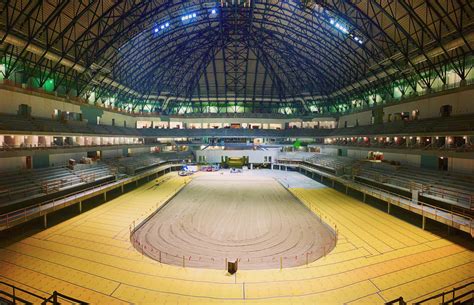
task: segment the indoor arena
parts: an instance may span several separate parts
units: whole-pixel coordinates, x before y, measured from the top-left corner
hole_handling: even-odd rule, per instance
[[[140,0],[20,0],[0,2],[0,305],[173,304],[256,304],[389,305],[474,304],[474,4],[464,0],[427,1],[263,0],[182,1]]]

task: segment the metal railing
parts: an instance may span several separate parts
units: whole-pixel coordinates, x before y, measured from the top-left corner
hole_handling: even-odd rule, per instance
[[[405,302],[403,297],[400,297],[398,298],[385,303],[385,305],[393,305],[397,304],[402,305],[406,305],[407,303]]]
[[[6,151],[29,150],[42,150],[61,149],[84,148],[98,148],[118,146],[128,146],[153,145],[158,143],[144,144],[146,143],[131,143],[113,144],[114,143],[94,144],[83,145],[75,144],[71,145],[69,144],[61,145],[53,144],[49,145],[43,144],[39,144],[17,145],[13,145],[2,143],[0,146],[0,151]]]
[[[354,184],[363,186],[370,189],[375,189],[381,193],[385,193],[397,198],[398,198],[397,203],[413,206],[405,202],[409,202],[421,206],[422,216],[426,213],[434,213],[435,217],[441,216],[445,213],[451,216],[450,219],[454,225],[454,215],[463,219],[467,222],[469,222],[470,229],[472,225],[472,218],[468,215],[456,212],[449,210],[433,205],[408,197],[374,186],[360,182],[354,182],[351,187],[354,188]],[[378,193],[366,189],[364,192],[372,196]],[[450,218],[445,218],[448,220]]]
[[[319,174],[323,174],[331,179],[349,187],[371,196],[376,197],[375,195],[387,197],[386,195],[389,195],[397,199],[389,198],[384,198],[385,201],[392,203],[395,201],[399,205],[404,205],[411,208],[405,208],[410,211],[414,208],[420,210],[422,217],[424,217],[429,214],[433,214],[436,219],[443,218],[447,221],[450,221],[450,225],[454,228],[455,218],[457,224],[466,225],[469,229],[469,233],[472,234],[473,230],[473,220],[471,216],[449,210],[417,200],[377,187],[359,182],[354,182],[332,175],[328,173],[319,171],[313,164],[306,162],[300,162],[296,161],[291,164],[297,164],[301,167],[302,165],[311,169],[318,171]],[[367,189],[362,189],[363,187]]]
[[[464,202],[468,204],[472,210],[473,198],[473,194],[462,190],[450,190],[441,186],[437,186],[432,184],[428,184],[411,180],[404,180],[404,179],[391,176],[389,173],[385,174],[381,173],[368,172],[361,168],[361,173],[357,175],[359,177],[373,180],[374,182],[391,184],[409,190],[416,189],[420,190],[420,195],[432,195],[440,198],[441,199],[447,199],[452,200],[458,203]],[[438,181],[433,181],[433,183],[438,183]]]
[[[159,167],[169,165],[180,165],[175,161],[167,161],[160,164],[153,169],[139,174],[139,175],[112,182],[105,182],[92,187],[87,188],[45,201],[37,204],[20,209],[0,215],[0,227],[9,228],[17,222],[23,219],[25,222],[31,216],[37,214],[42,216],[52,209],[54,211],[70,205],[70,202],[82,197],[90,195],[102,191],[106,188],[115,186],[117,187],[123,184],[127,184],[141,179],[156,172]]]
[[[183,184],[174,189],[171,195],[166,198],[163,202],[158,202],[129,225],[129,237],[132,244],[138,252],[153,259],[162,263],[170,264],[180,266],[184,268],[188,266],[211,266],[216,267],[220,266],[227,271],[227,264],[230,258],[221,256],[217,257],[210,256],[205,254],[183,255],[183,253],[171,253],[154,247],[141,238],[136,233],[186,186],[189,180],[185,180]],[[319,210],[315,204],[305,202],[299,199],[328,229],[330,234],[329,240],[321,245],[303,253],[287,255],[279,255],[260,257],[240,257],[234,258],[239,264],[239,266],[255,266],[260,264],[264,264],[268,267],[281,269],[289,267],[294,267],[306,265],[329,254],[333,250],[337,243],[339,235],[337,224]],[[163,180],[160,184],[167,181]]]
[[[436,303],[439,303],[439,299],[441,299],[441,303],[439,304],[447,304],[445,305],[452,304],[458,304],[458,301],[462,301],[461,300],[470,295],[469,301],[474,299],[474,289],[472,288],[471,288],[467,291],[456,296],[456,292],[463,289],[474,285],[474,282],[471,282],[464,285],[457,287],[455,287],[451,290],[444,292],[442,292],[433,296],[429,297],[417,302],[413,303],[415,305],[419,305],[432,300],[437,300],[438,302]]]
[[[7,297],[6,301],[13,304],[17,304],[17,302],[21,302],[21,304],[32,304],[31,299],[34,299],[34,304],[39,304],[43,305],[52,304],[54,305],[65,304],[64,301],[66,301],[70,304],[87,305],[88,303],[55,291],[53,293],[50,297],[46,298],[37,294],[11,284],[1,281],[0,282],[0,294],[4,300],[6,296]],[[30,299],[25,301],[25,297],[26,298]],[[8,288],[11,292],[7,291]]]
[[[436,304],[448,305],[451,304],[473,304],[471,303],[467,303],[468,300],[472,301],[474,298],[474,289],[472,288],[460,294],[456,295],[456,291],[457,292],[466,288],[470,286],[474,285],[474,282],[471,282],[458,287],[455,287],[449,291],[443,292],[437,294],[426,298],[420,301],[414,302],[413,305],[420,305],[429,301],[436,300]],[[398,298],[385,303],[385,305],[393,305],[395,304],[404,305],[408,304],[407,303],[402,296]]]

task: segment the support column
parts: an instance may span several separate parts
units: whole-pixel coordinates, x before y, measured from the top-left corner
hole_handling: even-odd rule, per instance
[[[47,214],[44,214],[43,217],[43,221],[44,227],[46,230],[47,226]]]
[[[272,162],[271,166],[271,170],[275,169],[274,168],[274,164]]]
[[[348,194],[348,186],[346,184],[346,188],[345,193]]]
[[[422,229],[425,230],[426,217],[423,215],[422,216]]]
[[[79,209],[79,213],[82,213],[82,201],[79,201],[78,206]]]
[[[387,213],[390,214],[391,208],[391,203],[389,202],[387,202]]]
[[[121,188],[121,192],[124,193],[124,185],[122,182]]]
[[[104,200],[104,202],[107,201],[107,196],[105,191],[103,194]]]

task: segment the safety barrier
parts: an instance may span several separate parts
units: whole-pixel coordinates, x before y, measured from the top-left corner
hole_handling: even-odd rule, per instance
[[[451,290],[437,294],[414,303],[414,305],[419,305],[436,299],[438,304],[441,298],[441,304],[470,304],[466,301],[471,301],[470,305],[474,299],[474,289],[470,286],[474,286],[474,281],[461,286],[456,287]],[[465,288],[469,288],[460,294],[456,295],[456,291],[457,292]]]
[[[346,194],[348,189],[352,189],[364,194],[364,198],[367,195],[383,200],[387,203],[388,212],[390,212],[390,205],[394,204],[402,208],[418,214],[422,216],[422,227],[425,228],[425,218],[429,218],[439,222],[466,232],[474,236],[473,220],[471,216],[442,208],[417,200],[412,199],[390,191],[357,181],[357,182],[334,176],[329,173],[321,171],[311,163],[305,162],[292,162],[291,165],[297,167],[302,170],[314,173],[333,181],[333,182],[338,182],[346,188]]]
[[[453,304],[471,304],[474,299],[474,289],[470,286],[474,286],[474,282],[470,282],[468,283],[454,288],[448,291],[439,293],[435,295],[431,296],[419,301],[413,303],[413,305],[420,305],[428,302],[433,303],[445,305]],[[408,304],[407,303],[402,296],[398,298],[385,303],[385,305],[393,305],[395,304],[404,305]],[[460,290],[462,294],[459,294]],[[462,291],[466,289],[467,287],[466,291]]]
[[[265,266],[265,268],[273,268],[278,269],[307,265],[312,262],[326,256],[334,248],[337,243],[339,234],[336,224],[329,218],[322,214],[320,210],[313,204],[308,204],[303,202],[306,207],[319,218],[320,222],[326,224],[332,233],[330,242],[329,242],[314,250],[301,253],[276,256],[252,257],[232,257],[229,253],[229,257],[213,257],[205,254],[199,255],[184,255],[181,253],[172,253],[155,248],[137,238],[135,234],[140,228],[171,201],[186,185],[190,179],[186,179],[180,187],[175,189],[172,195],[171,195],[162,202],[157,202],[154,207],[150,208],[139,217],[134,220],[129,226],[130,240],[132,244],[142,256],[147,256],[161,263],[182,266],[184,269],[186,266],[214,268],[221,266],[226,271],[228,261],[238,261],[239,268],[248,269],[258,269],[258,266]]]
[[[154,169],[142,173],[136,176],[131,177],[112,182],[106,182],[84,189],[55,198],[30,206],[7,213],[0,215],[0,230],[3,230],[25,222],[34,218],[43,216],[47,214],[61,209],[84,200],[100,195],[112,190],[133,182],[137,182],[142,179],[148,177],[161,171],[165,171],[181,165],[182,164],[175,161],[168,161],[160,164]]]
[[[68,304],[87,305],[88,303],[82,301],[72,297],[63,294],[56,291],[53,292],[51,296],[47,298],[34,293],[27,290],[5,282],[0,281],[0,299],[9,302],[6,304],[39,304],[44,305],[51,304],[55,305],[64,304]]]

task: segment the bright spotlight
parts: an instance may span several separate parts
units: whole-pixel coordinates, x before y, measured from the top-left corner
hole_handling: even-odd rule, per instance
[[[216,14],[216,10],[214,9],[212,9],[211,14]]]

